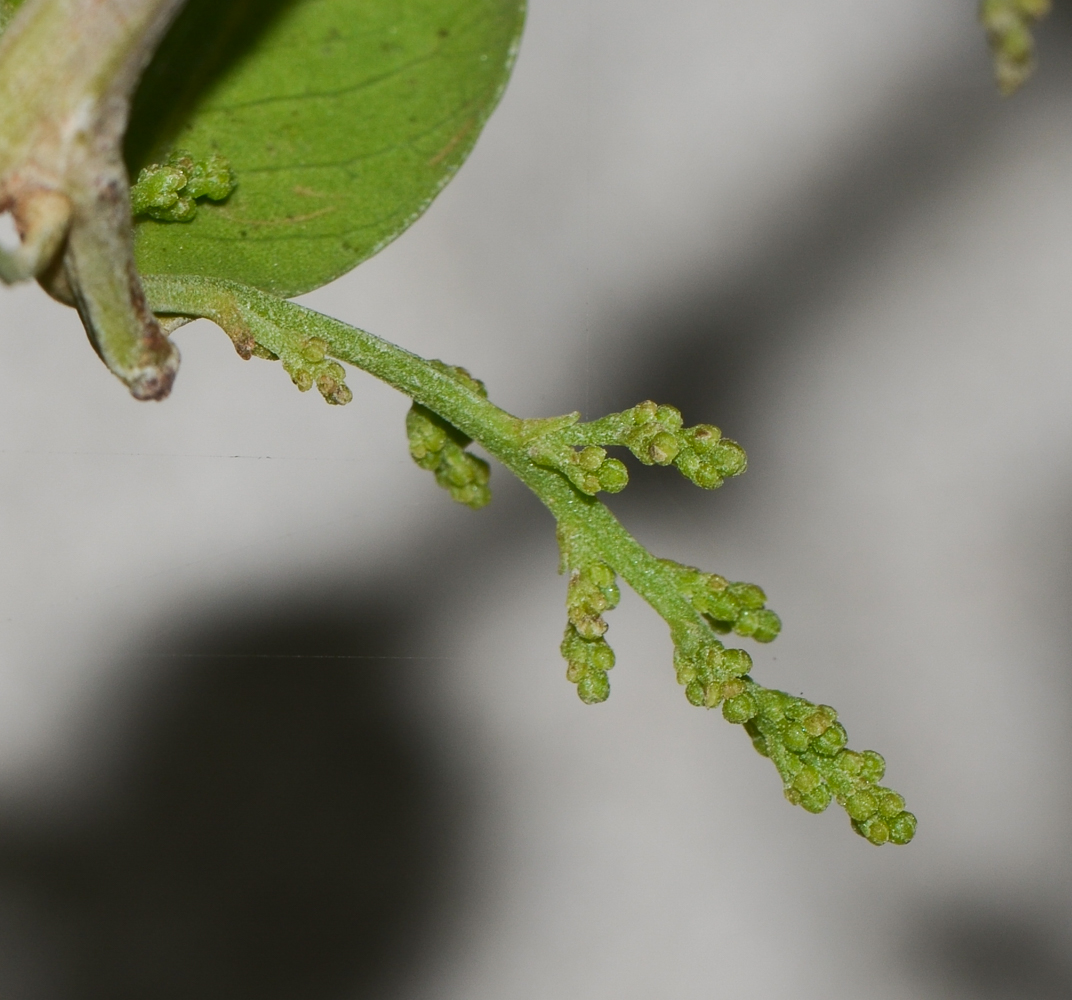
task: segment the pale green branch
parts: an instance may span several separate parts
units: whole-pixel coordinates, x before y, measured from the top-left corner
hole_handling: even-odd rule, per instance
[[[241,356],[280,358],[300,389],[316,385],[330,402],[345,402],[349,392],[329,358],[356,366],[410,397],[415,403],[408,428],[413,456],[461,501],[477,508],[487,501],[486,475],[463,448],[473,439],[529,487],[555,517],[564,570],[570,573],[567,601],[568,623],[562,650],[581,698],[590,703],[606,700],[614,655],[604,638],[607,626],[601,615],[617,603],[616,575],[624,579],[668,624],[675,649],[674,666],[691,704],[721,709],[726,720],[746,726],[758,750],[772,759],[782,778],[788,800],[819,813],[835,798],[849,813],[855,829],[873,843],[907,843],[915,832],[915,819],[897,794],[878,785],[884,768],[880,755],[846,750],[846,736],[833,709],[762,687],[750,677],[752,658],[743,650],[725,649],[717,635],[730,629],[769,642],[781,626],[756,585],[739,584],[658,558],[648,552],[592,494],[602,487],[583,478],[607,466],[603,444],[625,446],[650,464],[676,464],[687,476],[702,466],[699,477],[712,487],[744,470],[744,452],[708,424],[686,429],[677,410],[649,402],[585,425],[573,414],[545,420],[521,420],[490,402],[482,384],[462,369],[422,358],[369,333],[280,298],[228,281],[190,276],[145,276],[143,281],[152,309],[163,316],[207,317],[228,332]]]

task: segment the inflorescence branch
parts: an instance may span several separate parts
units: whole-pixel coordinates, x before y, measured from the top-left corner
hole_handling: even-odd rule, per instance
[[[145,276],[143,282],[153,311],[163,317],[205,317],[224,328],[241,356],[280,359],[300,390],[316,386],[329,402],[346,403],[351,397],[338,361],[357,366],[414,400],[406,424],[412,458],[458,501],[476,509],[490,501],[488,464],[465,449],[474,440],[527,485],[556,517],[562,571],[568,575],[566,632],[561,644],[569,678],[584,703],[600,703],[610,695],[608,673],[615,661],[603,615],[619,603],[618,576],[625,580],[668,624],[674,647],[674,669],[691,705],[720,710],[727,721],[744,726],[758,751],[775,763],[789,801],[817,814],[835,800],[848,812],[854,829],[873,844],[909,842],[917,822],[897,793],[880,785],[885,766],[880,754],[847,750],[847,735],[832,708],[763,687],[751,677],[752,659],[744,649],[726,648],[718,636],[733,633],[762,642],[772,642],[782,627],[760,588],[652,556],[594,495],[621,491],[629,480],[624,463],[607,455],[607,447],[625,448],[646,465],[672,465],[696,484],[711,490],[746,469],[745,451],[710,424],[685,427],[679,410],[651,402],[584,424],[576,413],[548,419],[520,420],[490,402],[484,385],[463,369],[419,357],[370,334],[296,304],[236,283],[199,277]]]

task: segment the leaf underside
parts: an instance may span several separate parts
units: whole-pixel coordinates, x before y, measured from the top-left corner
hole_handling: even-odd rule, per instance
[[[125,150],[131,175],[179,146],[200,158],[216,152],[231,161],[239,187],[224,204],[203,204],[192,223],[169,223],[146,219],[136,222],[136,261],[142,273],[201,275],[234,280],[289,298],[326,284],[382,249],[420,216],[468,155],[508,80],[524,18],[524,0],[191,0],[154,57],[135,99]]]

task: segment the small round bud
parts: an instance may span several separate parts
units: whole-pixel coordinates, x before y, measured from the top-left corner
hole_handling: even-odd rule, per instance
[[[575,617],[571,615],[570,620],[580,637],[586,640],[594,640],[600,638],[606,633],[608,626],[605,620],[598,616],[579,616]]]
[[[743,649],[727,649],[722,652],[721,659],[721,666],[724,671],[735,676],[743,676],[748,674],[752,668],[753,664],[751,656]]]
[[[875,751],[868,750],[862,753],[863,765],[859,775],[867,781],[874,783],[881,781],[885,773],[885,762],[883,757]]]
[[[813,712],[801,720],[805,728],[811,736],[816,737],[822,735],[836,720],[836,712],[828,706],[818,706]]]
[[[600,640],[589,644],[588,659],[589,667],[593,670],[605,673],[615,666],[616,658],[613,650],[605,640]]]
[[[703,687],[703,704],[709,708],[714,708],[723,698],[725,694],[723,687],[716,681],[707,682]]]
[[[732,630],[742,637],[749,637],[753,636],[759,624],[756,618],[756,612],[747,610],[740,613],[735,622]]]
[[[567,666],[566,677],[570,683],[577,684],[587,672],[584,662],[578,661],[569,661]]]
[[[878,812],[878,804],[874,796],[870,792],[861,791],[850,797],[845,806],[846,811],[851,818],[859,822],[867,821]]]
[[[890,830],[888,824],[881,819],[876,818],[864,824],[864,836],[873,844],[880,846],[888,842],[890,838]]]
[[[728,622],[735,622],[741,610],[736,598],[727,590],[714,594],[708,602],[709,612],[715,619]]]
[[[856,776],[860,774],[863,768],[864,763],[862,755],[854,751],[848,750],[842,750],[835,756],[835,762],[838,768],[843,772],[851,776]]]
[[[652,421],[655,419],[658,408],[657,404],[650,400],[646,400],[638,404],[630,411],[634,424],[641,425]]]
[[[760,688],[755,693],[761,714],[773,723],[780,722],[784,717],[784,710],[789,697],[783,693],[774,689]]]
[[[675,407],[665,404],[657,407],[655,416],[657,421],[670,429],[675,431],[680,429],[683,425],[683,419],[679,410]]]
[[[304,341],[300,347],[300,352],[305,361],[312,363],[318,363],[324,360],[327,352],[328,344],[322,339],[315,336]]]
[[[733,677],[722,683],[723,696],[728,699],[736,697],[746,691],[747,687],[744,681],[737,677]]]
[[[747,457],[743,448],[735,442],[728,439],[721,439],[712,451],[712,458],[724,478],[728,478],[742,474],[747,469]]]
[[[828,726],[812,743],[812,749],[821,754],[828,756],[832,756],[842,749],[847,742],[847,734],[844,728],[840,724],[835,722]]]
[[[604,448],[593,446],[586,446],[579,451],[574,453],[574,459],[579,466],[586,471],[591,472],[598,470],[603,463],[607,454]]]
[[[602,491],[613,494],[621,492],[628,485],[629,479],[628,471],[623,462],[613,458],[609,458],[601,466],[597,472],[599,487]]]
[[[916,831],[917,823],[916,817],[911,812],[903,812],[897,816],[891,819],[889,823],[889,831],[890,841],[895,844],[902,845],[909,843],[912,839]]]
[[[713,425],[699,424],[687,430],[687,439],[693,448],[700,454],[710,454],[721,438],[721,430]]]
[[[670,464],[680,451],[680,443],[674,435],[662,430],[653,437],[647,448],[647,457],[651,463],[662,466]]]
[[[754,584],[742,582],[729,584],[727,590],[735,597],[742,608],[752,610],[762,608],[766,600],[766,595],[760,587]]]
[[[792,723],[786,726],[782,734],[782,739],[786,749],[797,753],[802,752],[808,748],[810,742],[810,738],[804,728],[798,723]]]
[[[749,693],[745,692],[734,697],[724,703],[723,708],[723,716],[729,722],[736,724],[741,724],[755,717],[758,712],[758,707],[754,699]]]
[[[822,784],[822,779],[818,771],[814,767],[806,766],[794,777],[793,786],[799,790],[802,794],[807,794],[813,791]]]
[[[802,795],[801,806],[807,811],[814,814],[822,813],[830,804],[832,797],[830,789],[825,784],[821,784],[812,791]]]
[[[613,569],[605,563],[601,562],[595,562],[589,564],[582,569],[580,575],[587,578],[599,588],[603,588],[612,584],[615,582],[615,574]]]
[[[692,705],[699,707],[705,705],[706,693],[703,684],[698,680],[693,680],[687,684],[685,693],[688,700]]]
[[[711,490],[719,488],[724,483],[724,477],[718,467],[709,460],[703,460],[689,477],[696,485],[703,489]]]
[[[768,609],[755,610],[748,613],[755,623],[752,636],[758,642],[765,643],[773,641],[780,633],[782,626],[779,616],[774,612]]]
[[[905,804],[904,798],[899,794],[890,790],[885,790],[884,794],[878,795],[878,808],[880,815],[887,819],[891,819],[903,812]]]
[[[583,676],[577,686],[578,697],[586,704],[596,704],[606,701],[610,693],[610,684],[606,674],[598,671],[592,671]]]

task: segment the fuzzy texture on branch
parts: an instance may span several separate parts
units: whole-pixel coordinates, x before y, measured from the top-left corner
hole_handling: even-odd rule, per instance
[[[461,502],[478,509],[489,500],[487,466],[464,449],[474,440],[527,485],[556,518],[562,571],[568,574],[566,632],[560,647],[581,701],[597,705],[610,695],[608,673],[615,661],[603,615],[618,604],[617,577],[624,579],[667,623],[674,646],[674,667],[689,704],[708,709],[720,707],[726,721],[744,726],[758,751],[771,759],[780,775],[787,800],[811,812],[822,812],[834,800],[848,812],[854,830],[873,844],[906,844],[915,833],[916,820],[897,793],[878,784],[886,768],[880,754],[847,750],[847,735],[834,709],[764,687],[751,677],[752,657],[743,649],[726,648],[717,636],[732,632],[764,643],[774,640],[781,628],[780,618],[766,607],[766,594],[753,583],[731,583],[722,577],[655,557],[636,541],[595,495],[605,456],[589,470],[571,457],[574,448],[624,447],[649,464],[676,464],[690,447],[704,468],[702,485],[713,488],[745,469],[744,450],[708,425],[685,429],[678,410],[650,402],[584,425],[576,413],[547,419],[519,419],[489,401],[485,386],[463,369],[424,359],[357,328],[266,293],[230,282],[193,276],[145,276],[145,287],[154,311],[168,317],[207,317],[230,336],[242,358],[305,358],[309,343],[323,345],[318,357],[354,365],[399,390],[415,402],[406,426],[412,456]]]

